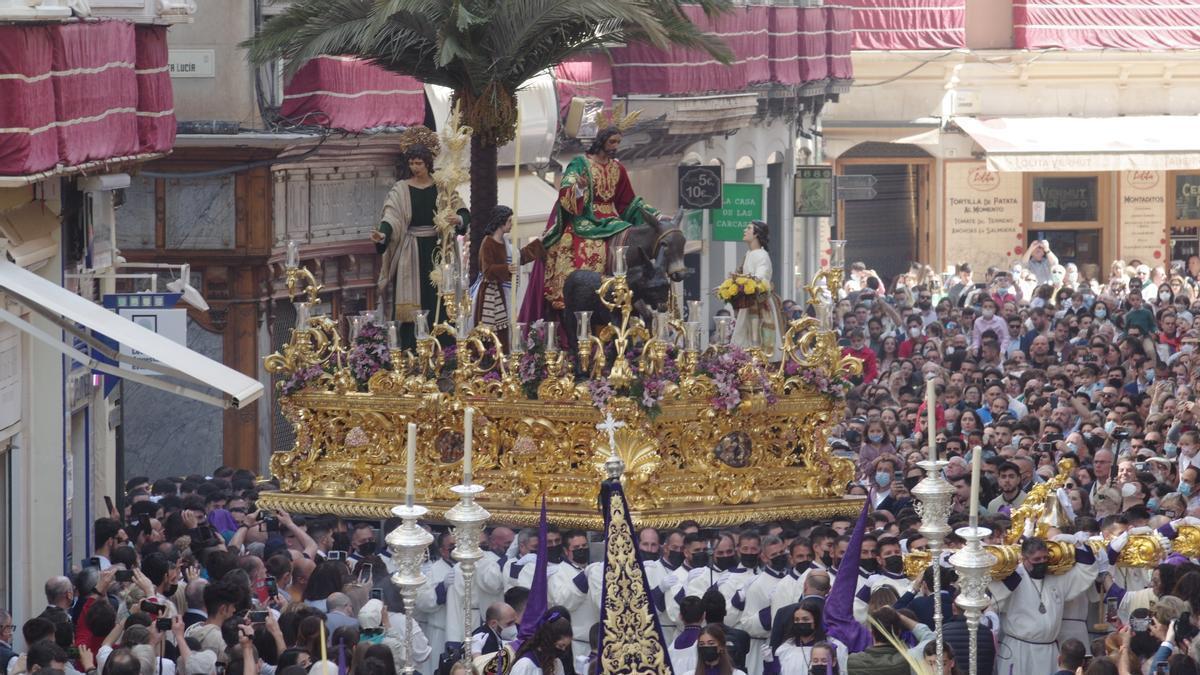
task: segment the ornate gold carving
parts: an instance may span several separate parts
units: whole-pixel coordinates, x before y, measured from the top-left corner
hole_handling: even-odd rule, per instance
[[[599,528],[594,506],[600,477],[596,424],[603,416],[593,403],[586,379],[577,382],[564,352],[546,354],[546,372],[532,400],[520,376],[520,357],[505,353],[500,339],[485,326],[457,338],[453,361],[442,347],[459,332],[451,323],[438,323],[412,352],[392,352],[391,368],[375,372],[362,392],[343,362],[345,354],[334,320],[320,316],[294,332],[290,343],[264,361],[268,372],[290,378],[280,406],[296,430],[296,446],[271,458],[271,472],[279,478],[281,492],[263,494],[263,504],[305,512],[328,511],[350,516],[381,514],[404,495],[404,427],[411,421],[418,426],[417,499],[438,515],[458,500],[448,488],[461,480],[461,454],[445,431],[462,429],[463,410],[469,405],[477,409],[473,476],[487,488],[488,508],[500,523],[537,524],[537,496],[545,493],[552,518],[558,525]],[[625,493],[635,521],[644,525],[667,526],[692,517],[709,526],[733,525],[747,520],[857,513],[862,501],[839,499],[855,473],[852,461],[834,456],[827,445],[827,429],[843,412],[841,400],[817,391],[783,367],[767,369],[757,353],[752,368],[768,377],[742,377],[741,402],[733,412],[713,408],[714,380],[699,371],[699,353],[684,350],[677,361],[678,382],[666,382],[661,400],[652,413],[629,395],[615,395],[607,405],[628,426],[617,435],[617,451],[626,464]],[[605,279],[600,299],[620,318],[587,343],[594,377],[606,374],[611,385],[633,382],[633,369],[625,353],[637,340],[643,345],[638,370],[662,373],[671,344],[663,338],[654,338],[632,310],[632,293],[623,277]],[[834,338],[808,319],[792,323],[784,339],[785,359],[831,375],[857,371],[860,362],[842,356]],[[606,360],[603,348],[616,348],[616,356]]]

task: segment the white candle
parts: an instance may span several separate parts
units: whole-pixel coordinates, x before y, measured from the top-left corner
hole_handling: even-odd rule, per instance
[[[287,268],[297,268],[299,265],[299,244],[294,240],[288,240],[286,248],[286,259],[285,263]]]
[[[971,489],[969,512],[969,524],[972,529],[978,526],[978,517],[980,493],[981,464],[982,460],[982,448],[979,446],[975,446],[972,451],[972,466]]]
[[[463,485],[471,485],[473,476],[472,456],[473,426],[473,421],[475,410],[473,407],[467,407],[465,411],[464,428]]]
[[[521,279],[520,263],[521,261],[521,253],[518,247],[515,233],[509,237],[512,247],[512,262],[518,266],[517,271],[511,275],[510,283],[511,285],[511,297],[509,309],[509,342],[510,346],[515,343],[516,337],[516,320],[518,316],[519,296],[519,290]]]
[[[415,482],[415,462],[417,435],[417,426],[413,423],[408,423],[407,428],[406,486],[406,496],[405,498],[406,506],[410,507],[414,505]]]
[[[936,399],[935,382],[932,378],[927,381],[926,401],[928,424],[927,428],[928,448],[930,461],[937,461],[936,436],[936,414],[935,409]]]

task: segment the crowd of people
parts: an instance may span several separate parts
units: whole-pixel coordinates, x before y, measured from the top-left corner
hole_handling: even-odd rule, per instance
[[[914,581],[905,576],[904,554],[928,549],[911,492],[921,477],[928,432],[923,399],[930,380],[936,391],[934,440],[956,492],[950,526],[966,524],[973,453],[982,453],[981,520],[999,543],[1033,486],[1056,476],[1064,459],[1075,465],[1057,498],[1059,517],[1040,538],[1030,521],[1021,533],[1020,560],[1012,574],[992,583],[978,641],[979,673],[1195,674],[1200,656],[1200,565],[1176,552],[1151,569],[1120,565],[1121,552],[1136,535],[1152,535],[1168,543],[1200,521],[1200,431],[1194,406],[1200,336],[1200,257],[1180,266],[1114,265],[1109,281],[1084,280],[1071,265],[1059,265],[1046,242],[1036,242],[1020,265],[976,275],[964,264],[946,277],[917,266],[887,286],[861,262],[851,265],[832,320],[847,353],[865,361],[830,440],[834,451],[856,462],[857,478],[846,490],[868,501],[863,525],[850,516],[823,521],[785,520],[714,531],[686,521],[671,530],[640,529],[637,545],[673,672],[701,675],[905,675],[935,663],[934,612],[942,606],[945,673],[967,672],[967,623],[955,602],[957,577],[945,554]],[[464,651],[482,667],[493,653],[512,651],[504,669],[518,674],[584,675],[596,670],[601,598],[603,534],[547,529],[547,610],[524,618],[539,554],[538,531],[489,527],[475,574],[470,615],[463,615],[464,584],[451,533],[437,528],[411,623],[390,574],[396,570],[382,539],[396,524],[271,512],[255,507],[258,486],[250,472],[220,469],[212,477],[130,479],[120,510],[93,523],[94,552],[70,575],[45,580],[46,610],[29,618],[0,613],[0,660],[9,675],[39,671],[112,675],[395,675],[411,659],[419,672],[462,675]],[[1074,561],[1051,560],[1049,548],[1074,547]],[[952,533],[945,542],[951,551],[964,543]],[[517,638],[523,617],[533,633]],[[935,573],[944,592],[933,596]]]

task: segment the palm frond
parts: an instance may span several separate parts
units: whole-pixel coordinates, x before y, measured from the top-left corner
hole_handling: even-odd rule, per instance
[[[355,54],[362,51],[362,39],[370,22],[373,0],[299,0],[279,16],[267,22],[257,35],[240,45],[247,49],[251,62],[260,65],[281,58],[286,59],[289,75],[312,57],[329,54]]]

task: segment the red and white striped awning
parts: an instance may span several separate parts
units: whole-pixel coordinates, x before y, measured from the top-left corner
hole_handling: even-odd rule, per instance
[[[380,127],[403,127],[423,123],[425,115],[425,95],[423,85],[413,78],[396,74],[361,59],[343,56],[322,56],[310,60],[300,68],[285,89],[280,114],[294,123],[328,127],[354,132]]]
[[[0,25],[0,176],[28,176],[107,160],[133,158],[168,151],[174,143],[175,121],[167,63],[165,26],[135,26],[126,22],[106,21],[43,25]]]
[[[730,65],[720,63],[702,51],[677,47],[658,49],[644,43],[634,43],[611,50],[615,94],[682,95],[742,91],[749,85],[768,83],[790,85],[823,82],[832,76],[847,79],[851,77],[850,46],[852,17],[848,8],[838,6],[810,7],[753,5],[737,7],[731,12],[709,19],[697,5],[684,5],[685,14],[703,30],[724,40],[734,54]]]
[[[1092,0],[1013,0],[1013,23],[1015,48],[1023,49],[1061,48],[1071,50],[1103,49],[1148,50],[1195,49],[1200,43],[1200,0],[1106,0],[1099,2]]]
[[[837,0],[837,4],[851,6],[854,10],[854,50],[927,50],[961,48],[965,47],[965,28],[966,0]]]

